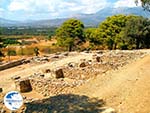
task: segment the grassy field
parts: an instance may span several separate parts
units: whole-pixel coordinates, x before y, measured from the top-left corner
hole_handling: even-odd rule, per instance
[[[6,61],[8,60],[12,60],[24,57],[28,57],[35,56],[34,48],[37,47],[39,49],[39,53],[41,53],[38,55],[42,55],[49,54],[59,52],[66,51],[66,48],[62,47],[58,47],[56,43],[57,43],[57,40],[54,38],[50,39],[52,40],[47,40],[47,37],[45,36],[5,36],[5,38],[14,39],[20,42],[22,42],[22,44],[21,45],[17,44],[7,45],[7,47],[2,49],[3,53],[4,53],[5,57],[1,59]]]

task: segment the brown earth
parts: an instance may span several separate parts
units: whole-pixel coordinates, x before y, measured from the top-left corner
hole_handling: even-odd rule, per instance
[[[126,66],[115,72],[104,75],[99,76],[90,81],[86,84],[82,86],[75,89],[76,94],[78,94],[82,95],[83,94],[92,97],[97,97],[103,99],[105,99],[107,105],[115,109],[119,113],[150,113],[150,54],[142,59],[135,62]]]
[[[107,106],[114,108],[118,113],[150,113],[150,78],[150,55],[145,56],[145,57],[126,65],[126,66],[119,68],[119,70],[111,71],[106,72],[108,73],[103,74],[91,79],[83,85],[75,88],[73,92],[74,95],[84,95],[90,98],[94,98],[103,99]],[[15,90],[15,87],[12,80],[11,79],[12,76],[18,75],[22,77],[26,77],[45,68],[50,67],[53,69],[57,67],[58,66],[62,66],[68,63],[69,62],[79,62],[81,58],[82,59],[87,58],[85,59],[90,59],[92,58],[92,54],[78,54],[65,58],[57,61],[49,62],[45,64],[39,65],[33,65],[27,64],[16,67],[2,71],[0,71],[0,87],[4,87],[4,93],[11,90]],[[22,94],[25,96],[35,98],[43,98],[42,96],[33,91],[33,92]],[[58,96],[59,98],[62,96]],[[62,101],[64,101],[63,98]],[[150,50],[145,50],[148,51]]]

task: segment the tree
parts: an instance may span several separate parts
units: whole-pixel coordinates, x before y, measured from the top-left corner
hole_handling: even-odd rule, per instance
[[[56,30],[57,42],[59,46],[63,46],[67,47],[69,51],[72,51],[72,48],[78,45],[79,44],[84,41],[84,38],[83,34],[84,34],[83,32],[84,26],[82,22],[76,19],[70,19],[66,21]]]
[[[102,40],[99,36],[99,32],[97,28],[89,28],[85,30],[85,36],[88,41],[93,44],[98,45],[102,43]]]
[[[146,25],[144,31],[144,43],[146,48],[150,48],[150,19],[148,20],[147,18]]]
[[[19,44],[21,43],[17,41],[18,40],[6,38],[4,39],[3,40],[3,47],[8,47],[7,56],[8,54],[9,60],[10,62],[10,56],[14,56],[16,53],[14,51],[10,50],[10,47],[8,46],[12,45],[16,44],[14,45]]]
[[[7,38],[3,40],[3,44],[6,46],[9,45],[13,45],[20,44],[20,42],[16,41],[18,40],[12,39]]]
[[[103,42],[103,40],[100,36],[100,34],[98,28],[88,28],[84,31],[86,40],[89,41],[90,47],[90,48],[94,48],[93,47],[101,45]]]
[[[9,49],[7,53],[8,56],[16,56],[17,54],[15,50],[11,50]]]
[[[34,50],[35,55],[38,56],[39,54],[39,48],[37,47],[35,47]]]
[[[129,16],[128,17],[128,18],[126,22],[126,26],[124,28],[122,32],[123,32],[123,35],[124,39],[127,39],[129,44],[133,46],[134,44],[136,49],[142,48],[149,47],[150,41],[149,42],[150,38],[147,36],[150,34],[149,30],[150,32],[150,25],[149,20],[140,16],[136,16],[133,15]]]
[[[142,4],[142,6],[145,10],[150,11],[150,0],[140,0]],[[135,0],[135,1],[137,5],[139,1],[137,0]]]
[[[104,42],[102,43],[105,43],[109,50],[110,49],[116,49],[118,45],[117,45],[121,38],[120,36],[120,32],[121,32],[123,27],[125,27],[126,17],[125,15],[116,15],[109,17],[99,25],[99,33],[101,38],[103,38]]]
[[[0,38],[0,57],[3,57],[4,55],[1,50],[4,46],[3,43],[1,36]],[[2,30],[0,27],[0,35],[3,33],[1,32]]]
[[[0,57],[3,57],[4,55],[1,50],[4,46],[3,43],[2,39],[0,37]]]

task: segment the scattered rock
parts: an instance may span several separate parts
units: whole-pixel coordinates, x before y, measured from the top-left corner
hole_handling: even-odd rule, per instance
[[[85,59],[80,59],[81,62],[85,62],[87,60]]]
[[[69,65],[67,66],[71,67],[75,67],[75,63],[71,62],[67,64]]]
[[[1,89],[0,87],[0,93],[4,92],[3,91],[2,87]]]
[[[103,51],[97,51],[97,54],[103,54]]]
[[[62,54],[65,56],[68,56],[69,54],[70,53],[66,52]]]
[[[91,65],[92,64],[92,60],[88,60],[87,63]]]
[[[44,62],[49,62],[49,59],[46,57],[44,57],[39,59],[41,60],[39,61]]]
[[[31,62],[29,61],[31,60],[27,59],[22,62],[26,64],[29,63]]]
[[[46,69],[45,68],[44,73],[50,73],[52,71],[50,69]]]
[[[81,62],[79,65],[79,67],[82,67],[80,68],[85,67],[86,67],[86,63],[85,62]]]
[[[90,50],[85,50],[82,52],[86,53],[90,53]]]
[[[55,70],[55,75],[57,76],[55,76],[57,79],[62,78],[64,78],[64,74],[62,69],[59,69]]]
[[[57,52],[57,53],[54,54],[56,55],[61,55],[61,52]]]
[[[104,113],[116,113],[116,111],[112,108],[105,108],[105,110],[101,112]]]
[[[2,109],[1,109],[0,113],[6,113],[6,110]]]
[[[21,77],[16,75],[16,76],[11,77],[12,80],[17,80],[21,78]]]
[[[50,58],[59,58],[59,56],[57,55],[55,55]]]
[[[26,92],[32,91],[32,87],[29,79],[24,79],[26,80],[21,80],[15,81],[16,85],[16,89],[17,89],[21,92],[23,93]]]
[[[4,100],[3,102],[3,99],[0,99],[0,104],[3,104]]]
[[[45,75],[42,73],[35,73],[28,78],[37,78],[42,77],[42,79]]]
[[[97,56],[96,59],[97,62],[102,62],[101,58],[99,57],[101,56]]]
[[[38,75],[43,78],[45,75],[43,74]]]

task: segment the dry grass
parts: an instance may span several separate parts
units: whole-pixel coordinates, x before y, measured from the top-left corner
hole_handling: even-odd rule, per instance
[[[24,56],[24,58],[33,56],[35,55],[34,50],[35,47],[38,47],[39,49],[40,56],[41,55],[50,54],[52,53],[65,51],[66,50],[65,48],[56,46],[57,40],[55,39],[49,40],[45,40],[45,37],[43,36],[31,36],[30,38],[24,39],[24,37],[18,36],[14,36],[15,37],[13,38],[18,38],[18,42],[19,41],[23,40],[21,39],[25,40],[26,44],[21,46],[22,45],[10,45],[7,47],[2,49],[3,52],[5,56],[5,57],[1,59],[4,61],[15,60],[19,58],[23,58]],[[10,56],[10,58],[7,54],[9,50],[13,50],[17,52],[15,53],[18,55],[14,56]],[[12,38],[13,36],[9,36],[8,38]]]

